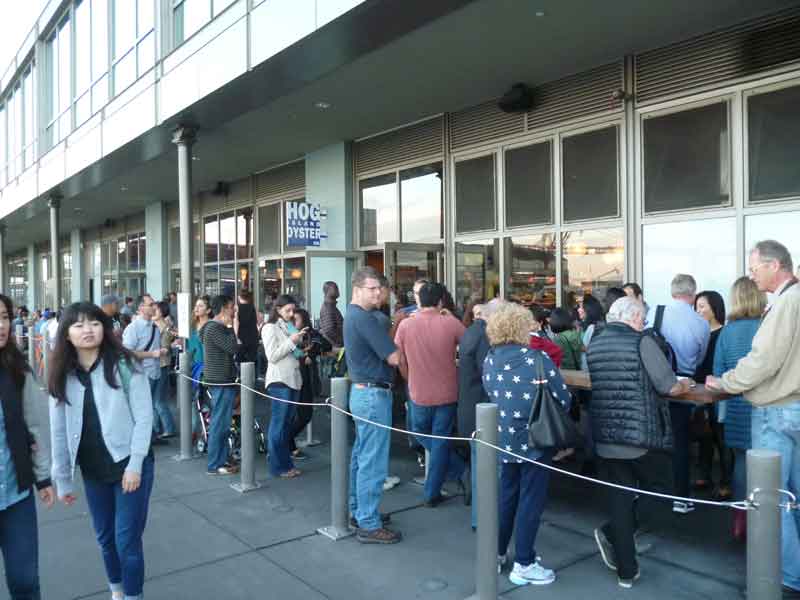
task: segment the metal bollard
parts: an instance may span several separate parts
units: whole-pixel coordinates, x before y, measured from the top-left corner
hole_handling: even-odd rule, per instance
[[[35,364],[36,350],[36,339],[32,333],[34,328],[29,327],[28,350],[28,362],[30,367],[34,374],[38,373],[37,372],[37,365]]]
[[[747,600],[779,600],[782,596],[781,529],[781,510],[778,506],[781,500],[777,490],[781,487],[781,454],[775,451],[759,449],[747,450],[746,467],[747,487],[758,506],[753,510],[748,511],[747,524]]]
[[[477,507],[476,562],[475,574],[476,580],[476,591],[468,600],[497,600],[498,589],[497,578],[497,546],[499,522],[498,511],[497,458],[494,448],[473,441],[477,444]],[[497,405],[490,403],[478,403],[476,407],[477,438],[494,445],[497,443]]]
[[[322,527],[316,531],[332,540],[336,541],[353,535],[349,528],[348,518],[349,508],[349,488],[348,484],[350,457],[348,439],[348,416],[332,408],[331,418],[331,525]],[[331,383],[331,402],[336,406],[347,411],[349,404],[348,399],[350,381],[346,378],[332,378]]]
[[[194,458],[192,443],[192,382],[187,378],[191,376],[191,358],[188,352],[181,352],[179,355],[179,374],[177,378],[177,395],[179,415],[180,453],[173,458],[178,461],[188,460]]]
[[[255,421],[254,401],[255,371],[255,362],[241,363],[241,400],[240,404],[241,410],[240,418],[241,444],[241,483],[230,484],[232,488],[242,494],[262,487],[255,480],[255,467],[256,445],[255,433],[253,425]]]
[[[50,352],[49,345],[44,335],[41,336],[42,357],[43,369],[42,368],[43,375],[43,379],[46,386],[49,381],[49,374]]]
[[[24,344],[25,340],[24,335],[24,326],[21,324],[17,324],[15,327],[15,337],[16,343],[21,352],[24,348]]]
[[[321,441],[314,438],[313,433],[313,412],[312,415],[312,420],[308,424],[305,429],[306,435],[306,439],[298,443],[298,446],[303,448],[316,446],[321,444]]]

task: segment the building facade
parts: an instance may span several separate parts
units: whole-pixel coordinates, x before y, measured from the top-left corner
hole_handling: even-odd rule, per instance
[[[673,273],[692,272],[702,289],[726,290],[746,269],[747,248],[766,236],[783,241],[800,261],[800,169],[800,4],[712,2],[705,17],[681,10],[691,3],[675,2],[667,16],[633,2],[620,2],[630,22],[599,14],[576,16],[580,2],[524,8],[485,0],[406,4],[403,12],[393,2],[245,0],[52,0],[2,81],[0,96],[0,214],[5,225],[3,287],[17,301],[40,307],[54,304],[56,284],[63,301],[182,289],[177,160],[169,136],[175,127],[188,125],[198,132],[191,149],[192,293],[214,294],[252,288],[261,307],[281,292],[296,295],[317,314],[324,280],[345,283],[356,266],[370,264],[389,275],[401,300],[420,276],[447,282],[459,306],[499,295],[552,307],[633,279],[641,283],[650,304],[666,300]],[[500,110],[497,98],[518,80],[528,84],[532,101],[512,113]],[[58,197],[58,269],[53,269],[47,200]],[[508,36],[508,49],[493,43]],[[657,35],[641,29],[657,23]],[[531,36],[514,39],[515,28]]]

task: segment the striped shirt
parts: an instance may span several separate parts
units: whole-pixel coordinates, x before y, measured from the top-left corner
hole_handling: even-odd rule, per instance
[[[241,347],[237,340],[233,330],[216,320],[211,320],[201,328],[199,334],[204,350],[204,381],[211,383],[231,383],[235,381],[236,375],[234,364],[234,357]]]

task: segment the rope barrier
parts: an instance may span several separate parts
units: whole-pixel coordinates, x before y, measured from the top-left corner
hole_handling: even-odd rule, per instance
[[[497,452],[560,474],[595,484],[624,491],[671,501],[688,502],[696,504],[747,511],[758,509],[759,503],[754,499],[757,494],[766,491],[756,488],[747,499],[737,501],[717,501],[684,497],[641,489],[614,483],[576,473],[520,455],[480,439],[478,429],[469,437],[447,436],[414,432],[376,422],[354,414],[331,403],[328,397],[324,403],[307,403],[291,401],[266,394],[237,382],[221,384],[204,382],[179,373],[184,378],[207,387],[222,387],[239,386],[265,398],[289,404],[308,406],[326,406],[361,422],[404,435],[456,442],[475,442],[491,448]],[[791,499],[778,505],[787,511],[800,509],[796,496],[785,489],[775,490]]]

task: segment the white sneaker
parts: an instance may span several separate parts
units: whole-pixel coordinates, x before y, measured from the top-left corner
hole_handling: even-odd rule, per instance
[[[515,562],[513,569],[509,577],[510,582],[519,586],[530,584],[537,585],[547,585],[553,583],[556,579],[554,571],[543,567],[538,561],[524,567]]]
[[[679,501],[673,501],[673,512],[681,514],[687,514],[695,510],[695,506],[693,502]]]
[[[383,491],[388,491],[392,489],[400,483],[400,478],[396,476],[388,476],[385,480],[383,487]]]
[[[639,569],[637,571],[633,578],[628,579],[624,579],[620,577],[618,579],[618,585],[623,588],[628,589],[632,588],[635,581],[639,580],[641,574]]]
[[[497,558],[497,574],[501,574],[504,567],[505,567],[507,560],[507,556],[505,555],[498,555]]]

